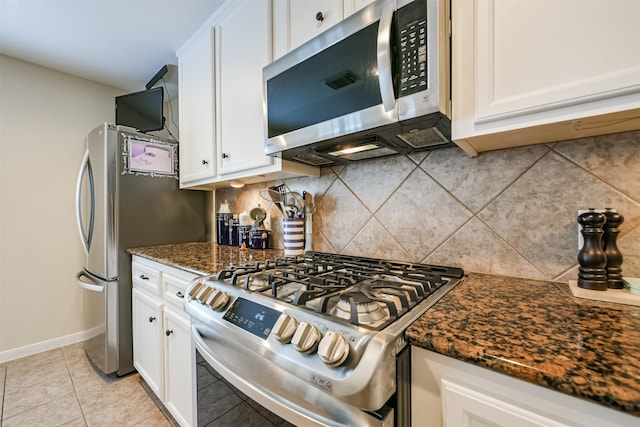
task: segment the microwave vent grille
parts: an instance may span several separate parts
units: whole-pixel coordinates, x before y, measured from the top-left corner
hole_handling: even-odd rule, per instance
[[[431,128],[425,129],[416,129],[403,134],[396,135],[397,137],[415,149],[428,148],[428,147],[437,146],[444,144],[448,144],[449,140],[435,127]]]
[[[325,166],[330,165],[334,163],[333,161],[316,154],[310,153],[305,154],[300,154],[293,156],[291,160],[293,160],[304,163],[314,166]]]

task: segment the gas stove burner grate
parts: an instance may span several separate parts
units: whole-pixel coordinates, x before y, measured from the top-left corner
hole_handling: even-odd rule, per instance
[[[304,308],[335,319],[373,330],[380,330],[399,318],[448,282],[463,277],[463,271],[458,268],[390,261],[369,258],[310,251],[300,256],[280,258],[233,267],[219,272],[216,276],[216,280]]]

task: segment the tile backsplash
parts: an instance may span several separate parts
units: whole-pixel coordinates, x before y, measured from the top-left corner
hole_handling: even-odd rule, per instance
[[[472,158],[456,147],[395,157],[359,162],[344,166],[324,168],[320,178],[305,177],[285,180],[291,191],[307,191],[314,195],[313,228],[313,250],[436,264],[459,266],[465,270],[529,278],[567,280],[577,278],[578,230],[576,218],[578,209],[612,207],[625,217],[617,243],[624,257],[623,275],[640,278],[640,131],[624,133],[494,151]],[[260,197],[259,190],[283,181],[251,185],[241,189],[216,189],[216,204],[228,199],[234,212],[247,211],[259,205],[268,210],[272,225],[273,247],[282,248],[281,214],[275,206]]]

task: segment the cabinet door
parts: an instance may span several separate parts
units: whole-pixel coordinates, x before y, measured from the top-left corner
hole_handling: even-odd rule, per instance
[[[342,20],[345,16],[344,11],[345,5],[343,0],[318,0],[314,1],[304,0],[274,0],[274,59],[286,54]],[[363,0],[347,0],[351,9],[355,9],[355,4]]]
[[[345,18],[363,8],[373,2],[375,0],[344,0],[344,16]]]
[[[292,50],[339,22],[344,18],[343,9],[343,1],[339,0],[327,0],[310,2],[305,0],[290,0],[290,50]]]
[[[165,405],[182,426],[193,426],[193,368],[195,361],[191,343],[190,323],[186,317],[169,308],[165,307],[164,313],[165,343],[164,349],[165,359]]]
[[[160,399],[164,399],[164,387],[163,378],[164,374],[163,361],[163,354],[162,303],[157,299],[147,295],[137,289],[133,289],[132,294],[133,351],[134,361],[134,366],[152,390]]]
[[[637,33],[640,4],[637,0],[598,0],[582,2],[547,2],[535,0],[452,0],[452,44],[453,140],[457,140],[564,122],[567,129],[557,129],[560,138],[588,136],[592,134],[612,133],[640,127],[640,112],[631,117],[605,119],[607,115],[640,108],[640,38]],[[545,142],[540,128],[525,137],[520,141]],[[499,148],[499,138],[493,138],[494,145],[475,146],[476,151]],[[506,146],[521,145],[515,136],[508,141],[509,135],[503,135]],[[572,122],[587,117],[602,117],[593,123]],[[552,140],[554,135],[548,135],[547,141]]]
[[[215,136],[214,97],[214,32],[212,28],[204,32],[179,55],[179,114],[180,142],[179,146],[180,176],[181,184],[215,176],[214,140]]]
[[[271,61],[271,9],[269,1],[254,1],[240,0],[233,4],[216,25],[217,82],[217,139],[219,144],[218,171],[220,175],[273,164],[273,158],[264,155],[264,131],[262,93],[262,68]]]
[[[512,426],[527,427],[567,427],[567,424],[561,423],[520,407],[486,395],[447,380],[442,380],[443,427],[508,427]]]

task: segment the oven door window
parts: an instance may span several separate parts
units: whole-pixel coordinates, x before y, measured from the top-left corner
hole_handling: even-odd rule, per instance
[[[377,62],[377,34],[379,22],[375,22],[359,31],[320,52],[267,81],[268,125],[268,137],[270,138],[368,108],[382,103],[379,84]]]

